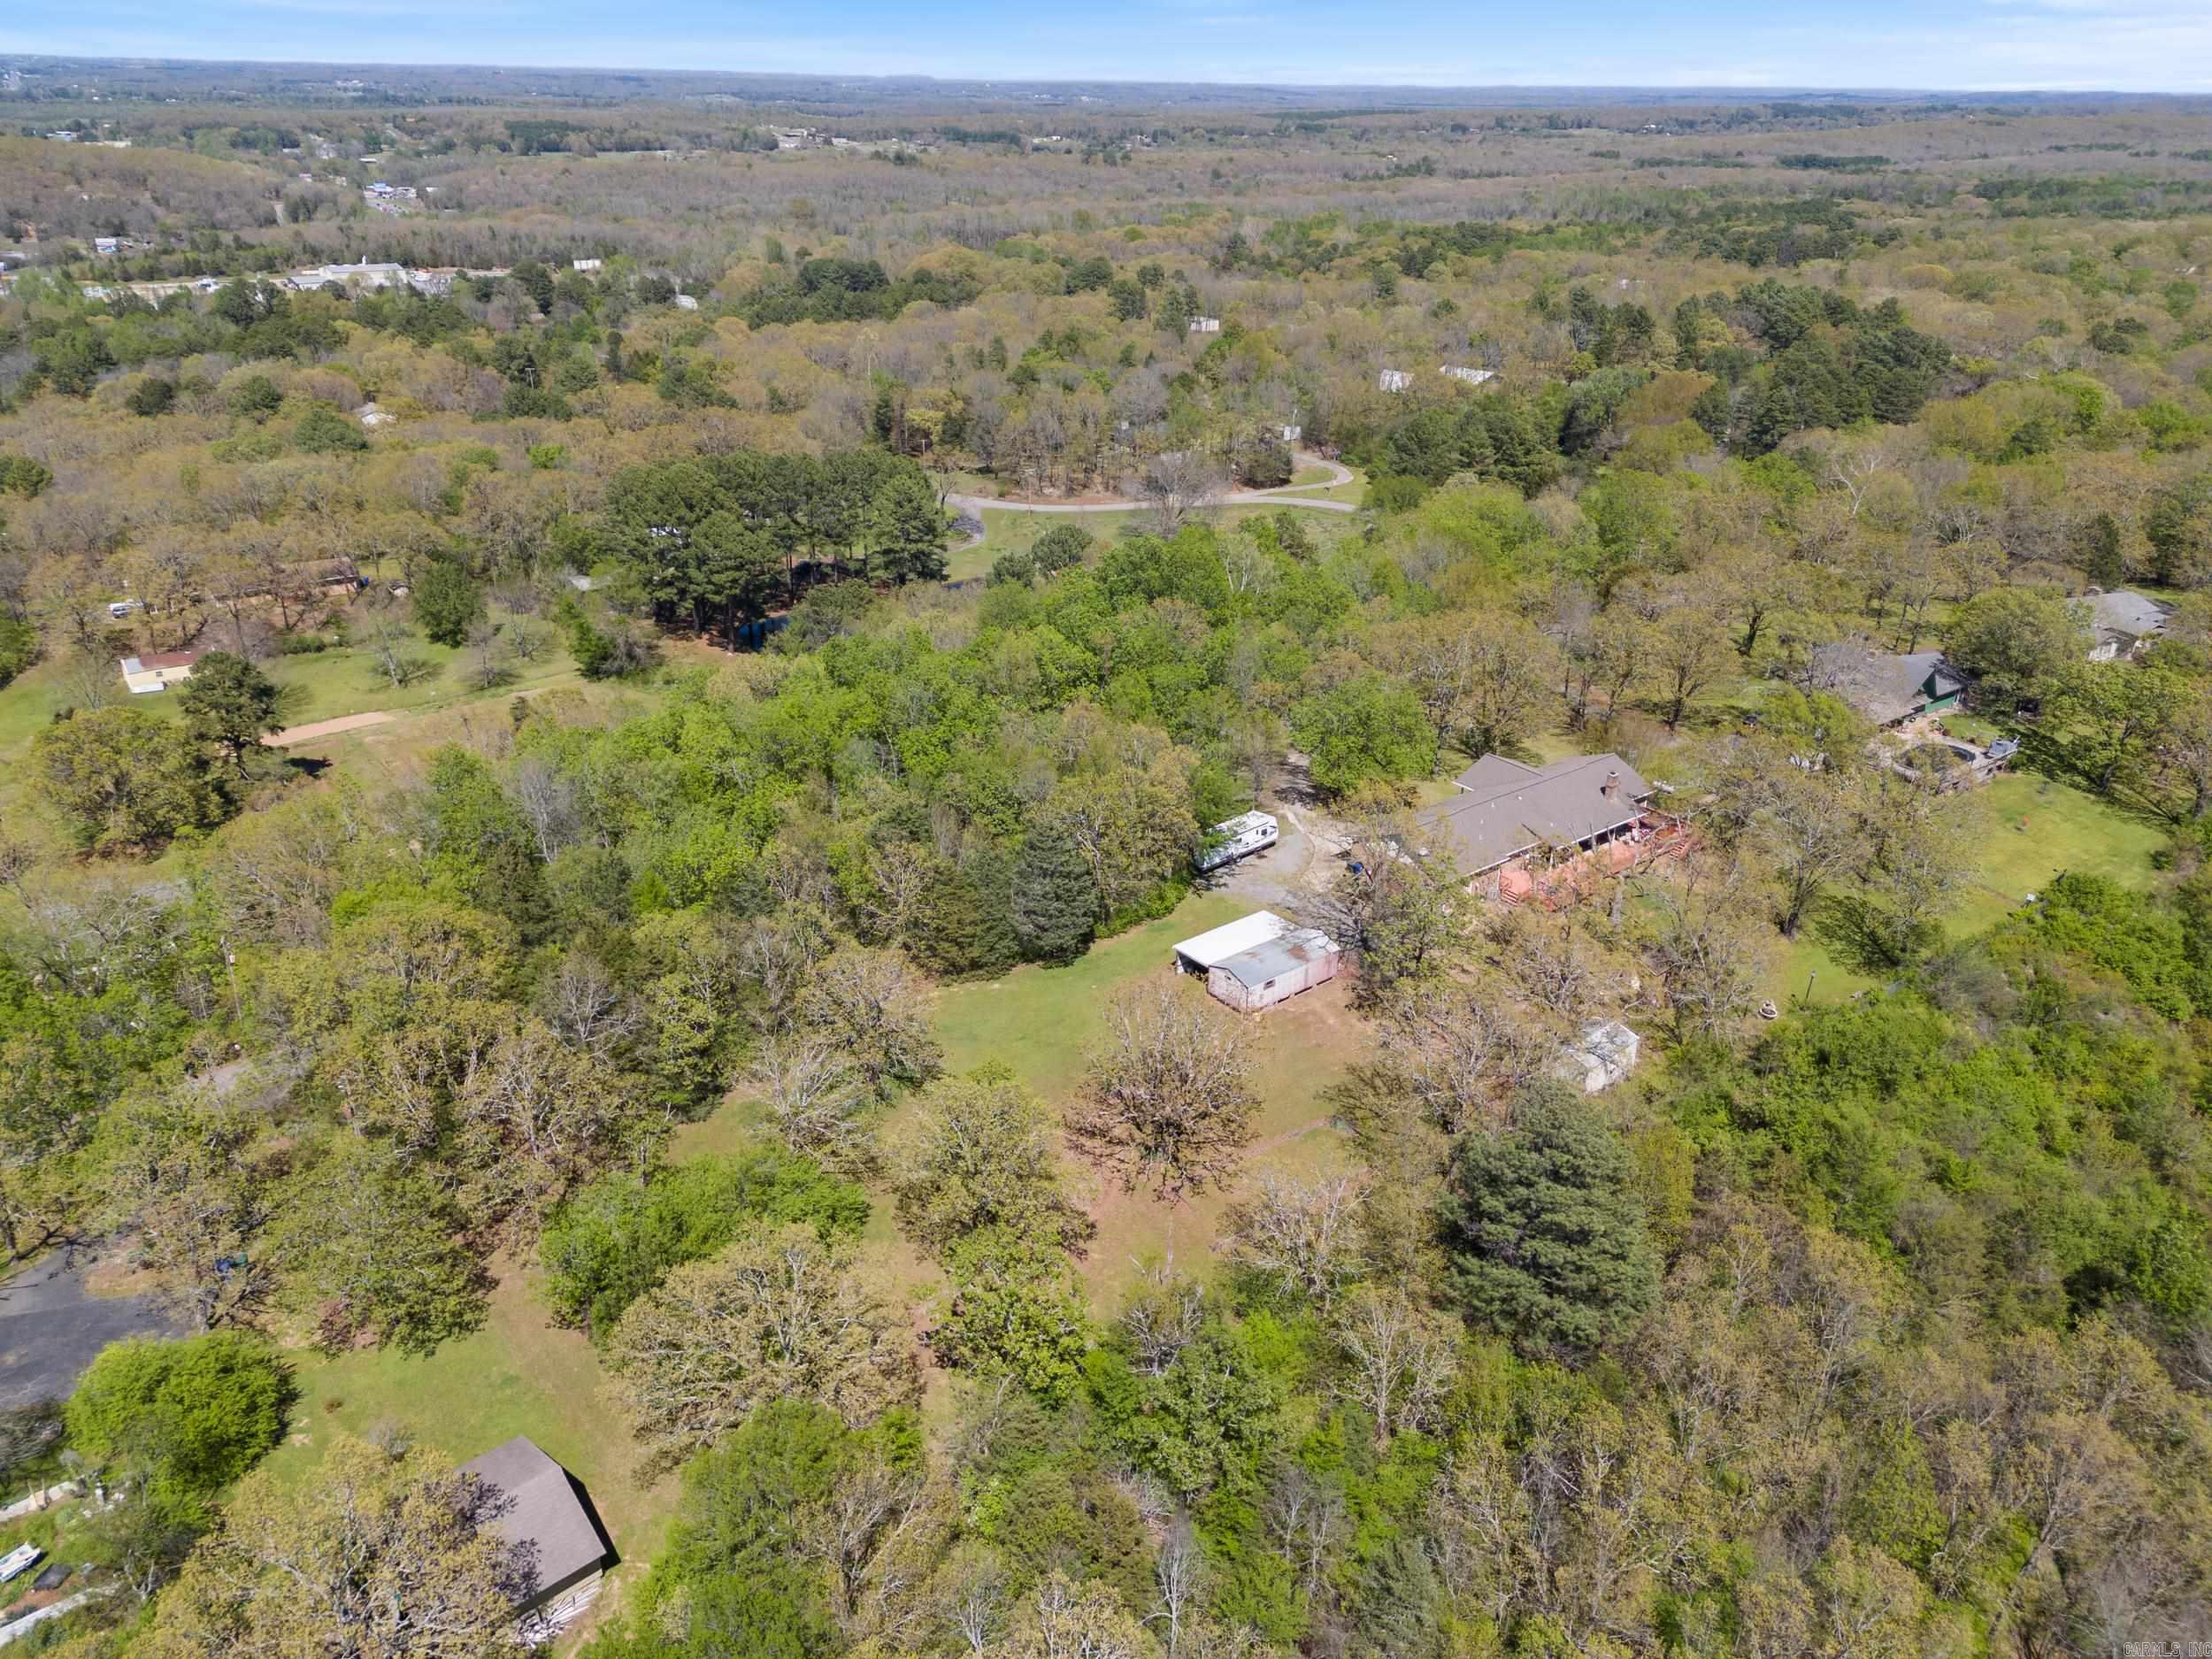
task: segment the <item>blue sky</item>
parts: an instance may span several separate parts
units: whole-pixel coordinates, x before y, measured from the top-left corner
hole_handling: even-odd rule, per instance
[[[1051,0],[863,0],[800,6],[686,0],[612,6],[601,0],[0,0],[0,50],[77,55],[566,65],[1017,78],[1357,84],[2038,88],[2212,92],[2212,0],[1828,0],[1816,6],[1778,0],[1580,0],[1423,4],[1403,0],[1134,0],[1093,7]]]

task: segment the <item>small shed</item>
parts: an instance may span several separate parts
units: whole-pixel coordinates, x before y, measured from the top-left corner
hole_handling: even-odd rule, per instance
[[[1244,1012],[1257,1012],[1337,977],[1341,959],[1340,947],[1317,929],[1302,928],[1286,931],[1265,941],[1219,961],[1207,972],[1208,992],[1228,1007]]]
[[[1622,1021],[1609,1020],[1586,1025],[1579,1037],[1563,1054],[1553,1073],[1562,1080],[1579,1087],[1586,1094],[1594,1094],[1625,1079],[1639,1063],[1640,1041],[1637,1033]]]
[[[119,666],[127,688],[134,695],[157,693],[190,678],[199,653],[191,650],[119,658]]]
[[[597,1597],[611,1550],[576,1480],[529,1439],[518,1436],[464,1464],[460,1471],[480,1481],[488,1506],[488,1522],[504,1541],[526,1550],[531,1576],[513,1605],[518,1620],[536,1638],[564,1628]]]

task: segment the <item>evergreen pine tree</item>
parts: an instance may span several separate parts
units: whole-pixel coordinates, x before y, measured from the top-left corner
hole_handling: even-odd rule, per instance
[[[1535,1342],[1590,1347],[1617,1333],[1650,1308],[1657,1294],[1658,1268],[1637,1198],[1632,1162],[1618,1139],[1577,1094],[1549,1082],[1529,1086],[1515,1099],[1515,1127],[1499,1135],[1479,1131],[1464,1137],[1455,1152],[1451,1194],[1443,1206],[1459,1295],[1473,1316],[1500,1331]]]
[[[470,629],[485,615],[482,594],[464,566],[450,557],[434,557],[414,582],[411,596],[414,617],[426,636],[435,643],[457,648],[465,643]]]
[[[217,746],[242,775],[246,769],[247,757],[258,749],[262,736],[282,729],[280,688],[251,662],[232,652],[211,651],[203,656],[176,694],[187,731],[196,742]]]
[[[894,471],[879,488],[870,504],[868,517],[872,546],[871,572],[902,585],[915,580],[941,580],[946,573],[947,516],[937,499],[934,488],[918,466],[907,462]]]
[[[1068,962],[1082,955],[1091,941],[1096,916],[1097,892],[1094,876],[1079,848],[1064,831],[1043,827],[1031,833],[1015,860],[1012,884],[1013,929],[1026,956],[1045,962]]]

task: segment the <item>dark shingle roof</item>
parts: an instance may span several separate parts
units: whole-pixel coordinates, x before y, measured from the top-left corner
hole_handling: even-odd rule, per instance
[[[463,1465],[461,1472],[479,1478],[493,1502],[493,1525],[506,1541],[533,1547],[534,1584],[523,1607],[604,1563],[608,1548],[566,1471],[526,1437],[517,1437]]]
[[[2148,595],[2131,590],[2121,589],[2093,595],[2074,603],[2086,611],[2093,626],[2102,635],[2118,635],[2131,639],[2146,638],[2164,629],[2172,609]]]
[[[1839,695],[1877,724],[1885,725],[1907,717],[1929,701],[1963,690],[1968,681],[1948,664],[1940,650],[1903,654],[1870,653],[1839,673],[1834,688]]]
[[[1494,755],[1483,757],[1460,776],[1460,794],[1422,811],[1419,822],[1443,839],[1437,850],[1451,852],[1463,873],[1478,874],[1542,843],[1574,845],[1635,822],[1652,787],[1624,759],[1611,753],[1564,759],[1537,770]]]

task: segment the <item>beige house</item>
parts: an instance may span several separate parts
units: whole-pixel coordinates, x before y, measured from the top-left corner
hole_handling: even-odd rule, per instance
[[[119,665],[127,689],[134,695],[157,693],[190,678],[199,652],[191,650],[119,658]]]

